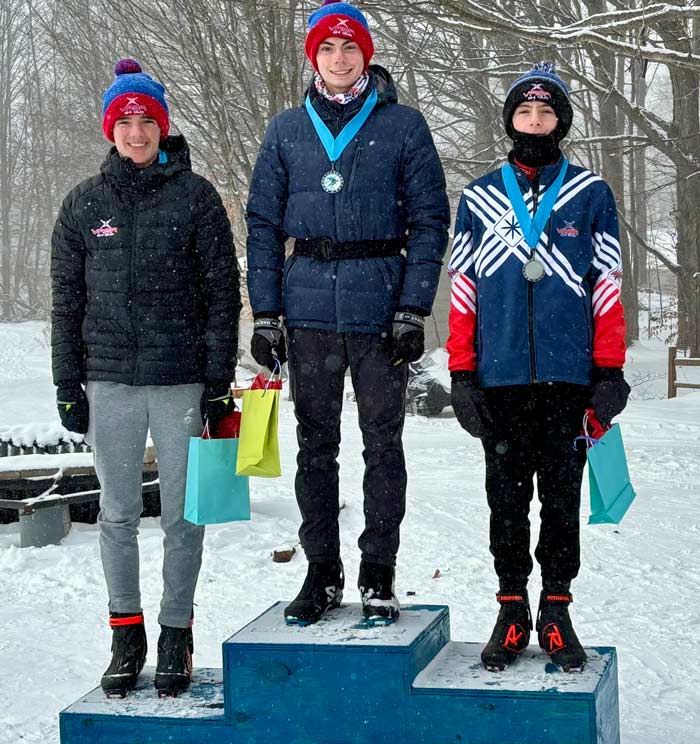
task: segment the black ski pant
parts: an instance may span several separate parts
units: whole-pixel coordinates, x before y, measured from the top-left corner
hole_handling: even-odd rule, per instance
[[[358,542],[363,560],[393,566],[398,552],[400,524],[405,512],[406,473],[402,442],[408,365],[390,366],[386,340],[379,334],[340,333],[315,329],[291,328],[288,332],[288,351],[291,387],[297,421],[298,455],[295,488],[302,519],[299,536],[309,562],[324,561],[338,557],[340,553],[338,456],[345,373],[349,366],[356,400],[364,447],[365,468],[363,481],[365,528]]]
[[[490,548],[501,591],[523,591],[533,567],[530,551],[530,528],[529,513],[533,492],[533,479],[536,474],[541,523],[535,556],[540,565],[544,590],[552,592],[566,592],[580,565],[579,517],[581,480],[585,461],[585,447],[573,445],[582,428],[582,419],[592,391],[586,386],[558,382],[516,386],[485,388],[484,392],[493,421],[482,441],[486,459],[486,490],[490,512]]]

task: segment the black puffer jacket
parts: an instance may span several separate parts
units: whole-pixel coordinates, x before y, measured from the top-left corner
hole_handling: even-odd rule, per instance
[[[101,168],[101,173],[76,186],[64,200],[55,226],[52,241],[51,273],[53,294],[52,319],[52,354],[54,383],[92,380],[117,382],[132,385],[172,385],[233,379],[240,307],[239,275],[228,218],[218,193],[206,179],[191,172],[189,150],[183,137],[169,137],[162,143],[160,160],[146,169],[137,169],[131,160],[121,158],[113,147]]]

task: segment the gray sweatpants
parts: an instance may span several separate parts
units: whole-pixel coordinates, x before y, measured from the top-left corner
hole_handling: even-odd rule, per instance
[[[190,621],[194,594],[201,563],[204,527],[191,524],[183,519],[189,437],[202,434],[200,400],[203,384],[167,386],[132,386],[109,382],[88,382],[86,391],[90,408],[89,430],[86,439],[94,448],[95,468],[100,484],[99,541],[111,612],[137,613],[142,611],[139,581],[138,527],[142,510],[142,465],[148,429],[156,449],[160,482],[161,525],[164,532],[163,593],[158,621],[162,626],[187,627]]]

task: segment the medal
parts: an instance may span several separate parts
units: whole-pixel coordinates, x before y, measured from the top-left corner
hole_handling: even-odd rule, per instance
[[[567,159],[563,158],[557,177],[544,194],[535,213],[531,217],[518,184],[514,171],[510,163],[506,163],[501,170],[503,180],[508,197],[526,242],[532,251],[536,249],[563,184],[568,165]],[[538,281],[544,275],[544,266],[532,257],[529,262],[537,265],[528,271],[526,263],[524,270],[525,276],[531,281]],[[530,279],[529,272],[536,278]]]
[[[378,99],[377,90],[373,89],[358,113],[346,125],[335,139],[330,131],[313,107],[307,95],[305,102],[305,107],[316,132],[331,163],[331,170],[324,173],[321,179],[321,187],[327,194],[338,194],[344,187],[344,177],[335,170],[335,164],[346,147],[357,134],[370,115]]]
[[[525,278],[531,283],[535,283],[541,280],[545,274],[545,267],[540,261],[534,258],[532,258],[526,262],[523,267],[522,272]]]
[[[341,191],[344,185],[344,179],[342,175],[333,168],[323,175],[321,181],[321,187],[326,193],[335,194]]]

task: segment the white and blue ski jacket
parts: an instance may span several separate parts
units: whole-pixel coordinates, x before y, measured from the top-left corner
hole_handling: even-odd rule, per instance
[[[448,348],[450,370],[477,370],[480,385],[488,387],[559,381],[590,385],[592,367],[623,367],[625,358],[625,323],[620,297],[622,269],[616,206],[611,190],[601,177],[581,167],[569,164],[562,187],[536,247],[536,259],[545,265],[545,276],[538,282],[527,281],[522,267],[532,257],[506,192],[500,168],[477,179],[464,189],[458,209],[452,253],[448,268],[452,279]],[[513,168],[530,214],[559,172],[561,161],[540,169],[532,184],[520,168]],[[533,200],[533,184],[538,198]]]

